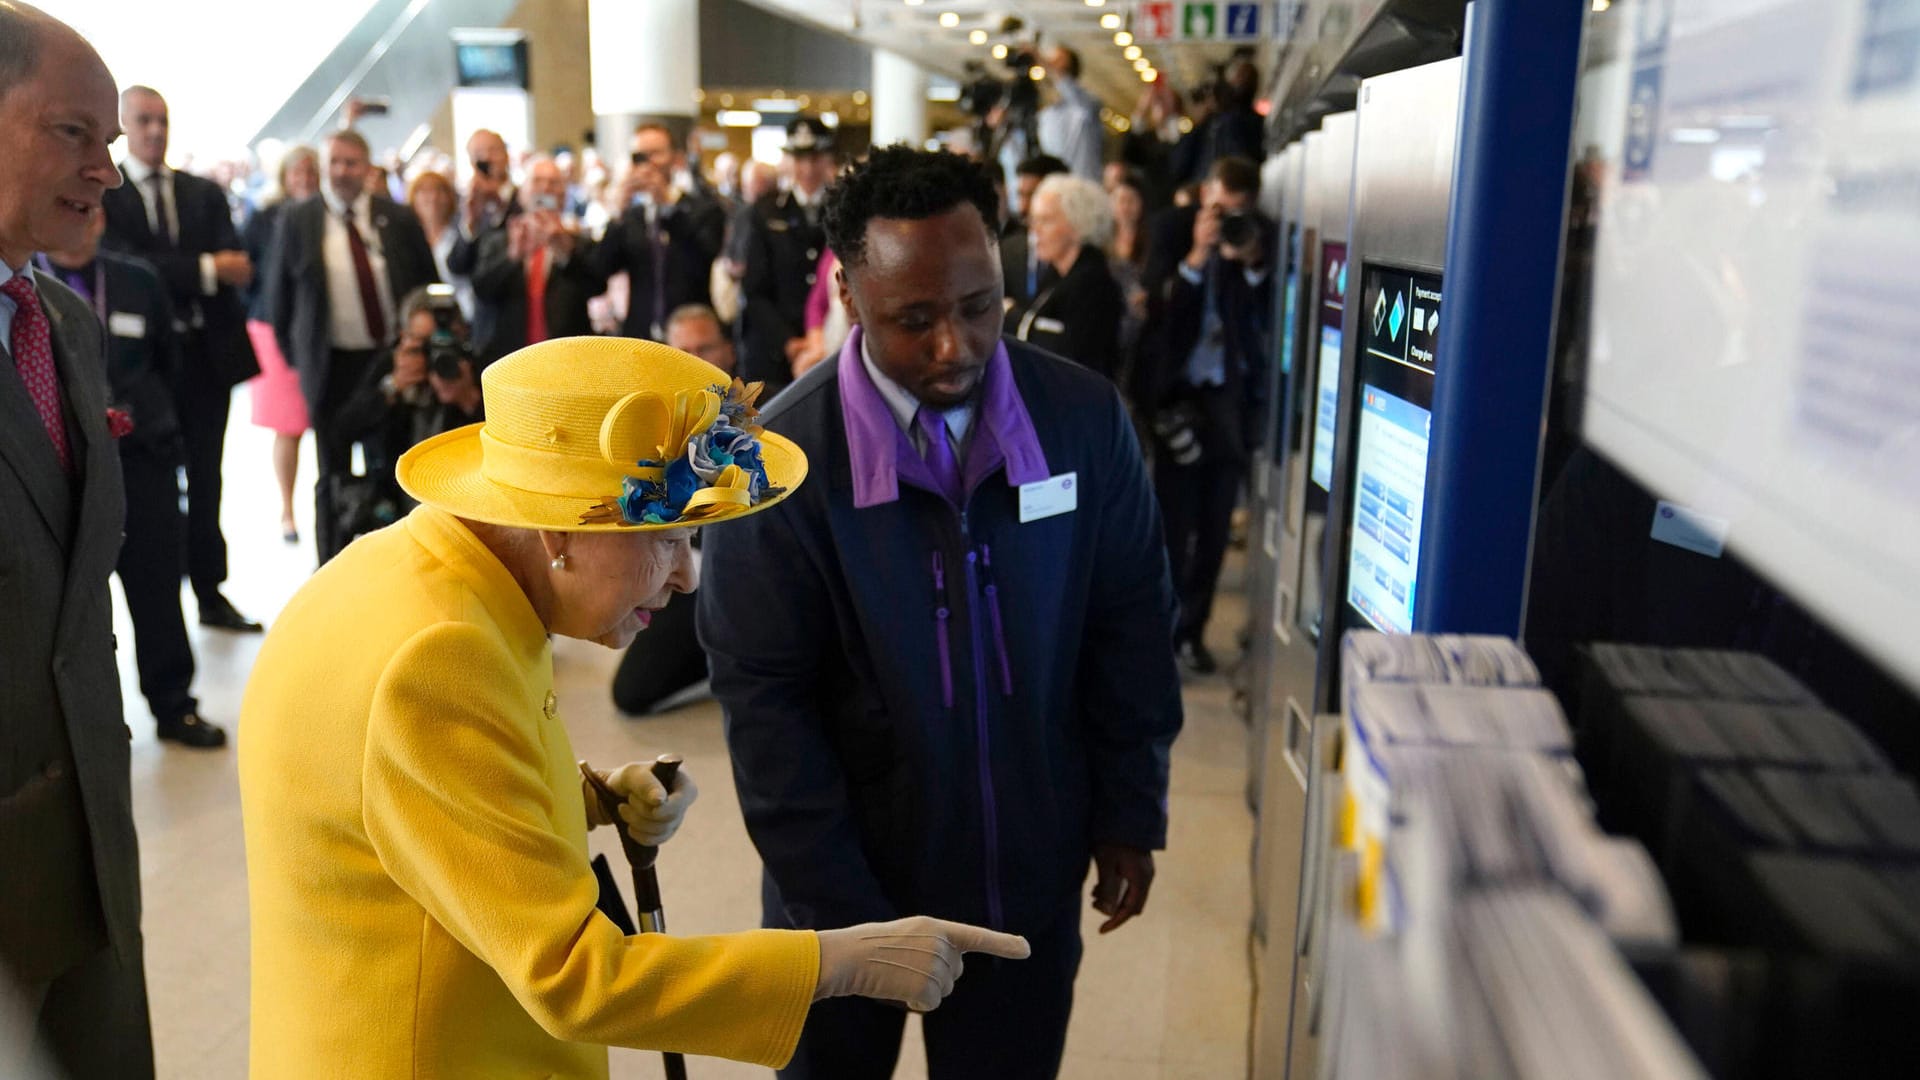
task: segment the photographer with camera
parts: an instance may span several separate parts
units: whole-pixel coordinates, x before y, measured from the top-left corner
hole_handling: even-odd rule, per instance
[[[374,364],[338,412],[337,426],[343,437],[359,445],[365,471],[338,476],[333,493],[334,516],[330,531],[341,549],[355,537],[394,523],[415,505],[394,480],[394,462],[413,445],[448,431],[484,420],[482,391],[470,333],[452,286],[436,284],[414,289],[399,304],[400,335],[387,365]]]
[[[1215,162],[1202,189],[1200,205],[1169,211],[1158,221],[1142,281],[1149,297],[1149,316],[1136,375],[1135,399],[1152,422],[1156,443],[1155,486],[1160,499],[1175,587],[1182,605],[1174,643],[1186,668],[1201,675],[1216,670],[1203,638],[1229,537],[1231,520],[1259,434],[1271,309],[1271,257],[1276,249],[1273,224],[1255,211],[1260,178],[1257,166],[1247,158],[1227,157]]]

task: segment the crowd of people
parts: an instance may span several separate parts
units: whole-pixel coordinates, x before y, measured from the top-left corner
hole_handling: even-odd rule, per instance
[[[202,749],[225,745],[225,730],[199,715],[178,580],[192,583],[202,625],[243,634],[263,629],[225,600],[220,468],[234,387],[248,383],[253,422],[274,431],[280,532],[298,543],[298,443],[315,440],[313,539],[322,569],[277,621],[251,677],[241,769],[254,904],[254,1051],[317,1070],[350,1042],[390,1060],[485,1073],[501,1062],[592,1071],[577,1043],[664,1046],[784,1065],[792,1077],[891,1076],[905,1002],[925,1009],[932,1076],[1050,1076],[1058,1068],[1081,950],[1078,895],[1091,868],[1104,934],[1143,912],[1165,830],[1168,753],[1181,721],[1178,669],[1213,671],[1203,638],[1234,511],[1262,427],[1276,238],[1259,211],[1254,73],[1238,60],[1189,112],[1159,84],[1113,156],[1071,49],[1048,53],[1052,101],[1022,133],[970,155],[886,146],[850,159],[817,117],[790,123],[780,163],[696,160],[672,128],[642,123],[618,171],[591,155],[530,153],[485,130],[467,140],[464,186],[444,159],[383,167],[351,124],[281,156],[260,198],[168,166],[168,104],[154,88],[118,88],[84,41],[22,3],[0,0],[0,28],[24,43],[21,63],[0,63],[0,117],[10,149],[50,146],[0,165],[0,323],[37,429],[0,501],[49,525],[0,543],[0,569],[57,564],[65,575],[26,601],[0,689],[35,725],[8,731],[9,760],[43,770],[0,789],[10,864],[41,868],[0,888],[0,961],[27,994],[35,1045],[80,1076],[150,1073],[124,746],[95,745],[119,724],[103,581],[110,568],[125,584],[141,681],[163,739]],[[573,762],[553,712],[551,634],[628,648],[613,693],[636,714],[711,673],[749,831],[765,861],[765,926],[819,937],[730,938],[637,950],[595,921],[583,830],[606,815],[572,806]],[[610,776],[627,830],[663,842],[694,795],[633,765]],[[604,477],[625,418],[659,454],[593,506],[569,500]],[[96,390],[75,365],[98,350],[111,378]],[[682,1008],[662,1004],[661,973],[680,973]],[[728,1020],[735,1009],[781,1018],[764,1031]],[[965,950],[1023,962],[989,960],[954,983]],[[632,399],[679,401],[656,418]]]

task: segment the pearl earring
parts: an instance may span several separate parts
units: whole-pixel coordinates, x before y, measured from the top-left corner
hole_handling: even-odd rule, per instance
[[[550,563],[551,568],[557,571],[562,571],[566,570],[568,562],[568,556],[564,553],[555,556]]]

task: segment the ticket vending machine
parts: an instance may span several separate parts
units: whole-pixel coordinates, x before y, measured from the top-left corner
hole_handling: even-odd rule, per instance
[[[1256,998],[1252,1050],[1256,1076],[1284,1076],[1300,933],[1300,872],[1309,811],[1309,743],[1318,614],[1309,618],[1301,599],[1318,595],[1340,356],[1342,286],[1351,193],[1355,116],[1349,112],[1330,115],[1301,141],[1303,164],[1296,214],[1292,269],[1276,330],[1292,357],[1287,412],[1275,416],[1271,437],[1282,452],[1275,456],[1270,485],[1285,495],[1277,504],[1277,545],[1265,608],[1270,618],[1255,627],[1270,651],[1268,677],[1256,686],[1255,716],[1263,722],[1267,737],[1254,761],[1270,794],[1261,805],[1254,871],[1258,898],[1254,941]]]
[[[1262,448],[1255,453],[1251,475],[1251,535],[1247,590],[1248,601],[1247,652],[1238,676],[1240,701],[1249,729],[1249,762],[1261,762],[1268,724],[1261,691],[1272,679],[1274,647],[1266,628],[1273,623],[1274,588],[1288,485],[1279,465],[1287,458],[1284,426],[1294,388],[1292,374],[1298,356],[1288,328],[1298,305],[1297,264],[1300,248],[1301,177],[1306,148],[1296,141],[1272,156],[1262,171],[1261,210],[1275,221],[1277,250],[1268,257],[1276,277],[1268,354],[1267,415]],[[1265,775],[1258,767],[1248,769],[1248,804],[1258,814]],[[1263,925],[1260,896],[1256,892],[1255,933],[1259,934]]]
[[[1411,629],[1421,590],[1419,549],[1429,475],[1427,448],[1432,437],[1435,374],[1446,362],[1437,345],[1444,322],[1444,275],[1464,62],[1455,58],[1370,78],[1360,87],[1351,171],[1351,215],[1344,250],[1329,239],[1319,252],[1336,293],[1320,292],[1322,304],[1337,295],[1342,305],[1318,322],[1322,342],[1341,358],[1332,389],[1331,460],[1309,456],[1309,471],[1326,479],[1325,508],[1318,597],[1302,597],[1301,621],[1318,627],[1310,715],[1330,719],[1338,713],[1336,678],[1340,636],[1352,628]],[[1309,813],[1299,875],[1299,912],[1287,1076],[1316,1075],[1333,890],[1324,884],[1331,874],[1334,798],[1333,724],[1312,725],[1302,751]],[[1309,511],[1301,527],[1304,537],[1314,519]]]

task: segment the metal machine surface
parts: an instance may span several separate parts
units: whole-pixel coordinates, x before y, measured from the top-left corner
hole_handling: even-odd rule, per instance
[[[1335,677],[1341,632],[1369,622],[1351,589],[1355,536],[1384,536],[1388,515],[1384,491],[1370,495],[1370,531],[1354,527],[1363,516],[1362,484],[1386,464],[1424,477],[1424,440],[1414,437],[1413,423],[1431,402],[1433,371],[1445,360],[1434,355],[1453,182],[1463,62],[1456,58],[1369,79],[1361,88],[1358,115],[1351,130],[1350,211],[1343,249],[1328,231],[1317,252],[1321,264],[1314,301],[1342,300],[1340,310],[1312,323],[1326,343],[1334,318],[1340,326],[1331,469],[1320,463],[1325,490],[1314,483],[1315,466],[1309,441],[1304,499],[1324,490],[1326,538],[1301,559],[1303,579],[1318,570],[1320,618],[1311,679],[1289,674],[1302,697],[1289,700],[1285,711],[1299,718],[1304,852],[1293,872],[1299,898],[1286,1076],[1315,1075],[1322,1001],[1316,994],[1325,965],[1324,902],[1324,837],[1329,829],[1327,802],[1337,756],[1336,734],[1306,723],[1307,716],[1338,716]],[[1394,522],[1412,534],[1396,541],[1409,556],[1402,582],[1412,609],[1418,509],[1410,503]],[[1339,174],[1331,164],[1315,181],[1337,198]],[[1303,639],[1311,623],[1303,603],[1293,636]],[[1318,502],[1303,502],[1301,531],[1304,541],[1315,519],[1306,512]]]
[[[1337,398],[1344,289],[1352,192],[1356,115],[1350,112],[1325,117],[1321,130],[1308,135],[1300,207],[1299,290],[1294,319],[1285,331],[1292,335],[1294,388],[1276,480],[1286,492],[1268,634],[1273,652],[1272,673],[1259,706],[1268,718],[1269,743],[1260,759],[1268,789],[1278,792],[1263,809],[1257,882],[1273,907],[1287,906],[1286,915],[1270,915],[1264,947],[1256,959],[1263,985],[1285,986],[1297,997],[1297,965],[1307,925],[1301,901],[1303,858],[1310,831],[1315,770],[1311,766],[1312,707],[1317,643],[1320,629],[1319,599]],[[1292,1002],[1276,993],[1262,1002],[1255,1019],[1254,1052],[1266,1075],[1284,1075]]]

